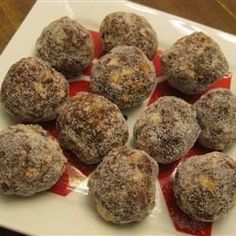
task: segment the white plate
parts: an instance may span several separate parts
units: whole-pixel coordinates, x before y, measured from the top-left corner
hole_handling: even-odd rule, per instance
[[[106,223],[98,217],[87,197],[86,181],[80,185],[78,189],[66,197],[62,197],[48,192],[26,199],[0,197],[0,225],[18,231],[36,235],[70,235],[74,234],[87,235],[118,235],[116,234],[125,235],[169,235],[182,234],[176,231],[170,218],[161,192],[158,185],[158,195],[157,206],[151,215],[144,221],[140,223],[123,226],[116,226]],[[230,66],[230,70],[234,75],[236,71],[236,63],[235,59],[236,51],[236,37],[232,35],[168,14],[136,4],[126,1],[45,1],[42,0],[37,2],[0,57],[0,78],[3,79],[10,65],[25,56],[33,55],[34,51],[34,44],[42,29],[52,21],[62,16],[67,15],[78,20],[81,24],[90,29],[98,30],[100,22],[108,13],[120,10],[132,12],[142,15],[152,24],[158,35],[161,48],[165,49],[181,36],[188,34],[194,31],[203,31],[212,37],[219,43],[229,62]],[[217,223],[213,224],[213,235],[236,235],[236,226],[234,222],[236,217],[236,207],[234,207],[224,219]],[[9,121],[5,116],[0,107],[0,131],[10,125]],[[236,157],[236,146],[234,145],[228,152]],[[234,80],[231,87],[236,94],[236,85]]]

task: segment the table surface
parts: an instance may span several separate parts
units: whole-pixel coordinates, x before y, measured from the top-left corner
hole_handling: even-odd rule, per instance
[[[230,33],[232,34],[236,34],[236,0],[133,0],[133,2],[137,2],[157,9],[195,21]],[[0,0],[0,55],[3,50],[34,4],[37,0]],[[12,232],[5,230],[0,228],[0,235],[13,235]]]

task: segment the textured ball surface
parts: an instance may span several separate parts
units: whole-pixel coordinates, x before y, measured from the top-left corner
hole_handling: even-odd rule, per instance
[[[118,224],[124,224],[136,221],[140,221],[147,217],[155,206],[156,188],[155,184],[156,182],[158,167],[155,161],[147,154],[143,151],[124,146],[112,150],[103,160],[92,174],[89,180],[89,190],[96,205],[97,211],[104,219],[104,220]]]
[[[149,59],[152,60],[157,50],[158,44],[156,33],[152,27],[146,19],[141,16],[137,15],[133,13],[123,12],[115,12],[106,16],[102,22],[100,28],[100,33],[102,41],[104,46],[104,50],[107,52],[113,48],[117,46],[125,46],[123,45],[131,46],[135,46],[142,50]]]
[[[177,203],[182,210],[191,217],[199,221],[208,222],[213,222],[222,218],[229,210],[232,206],[233,202],[236,184],[236,162],[224,153],[217,152],[213,152],[204,155],[192,157],[181,163],[177,170],[174,180],[174,190]]]
[[[59,132],[60,143],[65,148],[71,150],[83,163],[92,164],[99,163],[110,150],[116,147],[122,146],[128,141],[128,128],[125,119],[117,106],[102,96],[90,93],[82,92],[77,95],[78,96],[72,97],[61,109],[57,121],[57,125]]]
[[[30,196],[48,189],[52,187],[58,180],[63,173],[67,162],[59,145],[56,140],[48,135],[47,132],[37,125],[14,125],[16,126],[11,126],[7,129],[0,132],[0,193],[7,195],[11,195]]]
[[[101,58],[99,60],[95,65],[92,71],[91,86],[92,91],[99,94],[103,95],[111,101],[118,105],[121,109],[133,107],[140,105],[148,96],[154,87],[156,83],[156,79],[154,67],[153,65],[142,52],[141,50],[136,47],[130,46],[120,46],[113,49],[108,53]]]
[[[194,105],[197,112],[197,118],[202,130],[198,140],[200,144],[207,148],[218,150],[223,150],[230,145],[235,138],[236,140],[236,96],[232,94],[231,90],[225,89],[214,89],[203,95]]]
[[[67,100],[69,87],[68,83],[64,76],[50,67],[49,64],[37,57],[28,57],[20,60],[11,66],[3,81],[1,88],[1,101],[8,112],[19,121],[29,123],[35,123],[53,120],[56,118],[58,108]]]
[[[40,36],[37,41],[36,46],[37,54],[43,59],[48,62],[56,69],[66,75],[70,77],[74,76],[78,74],[89,65],[93,57],[94,51],[94,47],[92,37],[89,31],[86,29],[76,21],[71,19],[68,17],[63,17],[59,19],[54,21],[47,26],[42,32]]]
[[[203,33],[201,32],[197,32],[190,35],[183,37],[176,42],[171,48],[165,51],[161,59],[162,64],[165,72],[168,77],[167,80],[171,86],[186,94],[196,94],[200,93],[204,91],[214,82],[222,77],[228,71],[229,67],[225,57],[217,43],[212,39]]]
[[[163,96],[148,107],[144,113],[136,122],[134,128],[134,136],[137,148],[141,149],[145,151],[158,162],[165,164],[170,163],[178,159],[187,154],[188,151],[192,148],[200,133],[200,128],[197,122],[196,116],[196,112],[190,104],[179,98],[170,96]]]

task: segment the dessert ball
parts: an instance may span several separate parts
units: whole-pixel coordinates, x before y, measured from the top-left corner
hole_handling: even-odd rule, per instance
[[[197,118],[202,130],[198,140],[200,144],[207,148],[218,150],[224,150],[236,137],[236,96],[232,94],[232,92],[227,89],[213,89],[201,97],[194,105],[197,112]]]
[[[59,145],[56,140],[48,135],[47,132],[37,125],[14,125],[5,130],[0,132],[0,193],[7,195],[11,195],[30,196],[50,188],[55,184],[63,173],[67,162]]]
[[[61,145],[65,148],[70,150],[83,162],[87,164],[92,164],[99,163],[110,150],[116,147],[122,146],[128,141],[128,128],[125,119],[117,106],[102,96],[85,92],[81,92],[76,96],[71,98],[68,103],[61,108],[59,114],[57,121],[57,125],[59,132],[59,137]]]
[[[91,195],[95,202],[98,213],[104,218],[104,220],[118,224],[124,224],[136,221],[140,221],[147,217],[155,205],[156,185],[155,187],[158,169],[156,162],[147,154],[143,151],[134,149],[130,147],[123,146],[112,150],[104,159],[90,177],[88,184]]]
[[[174,180],[174,191],[178,206],[187,214],[194,219],[205,222],[213,222],[222,218],[229,210],[232,206],[236,185],[236,162],[227,155],[220,152],[212,152],[204,155],[191,157],[179,165]]]
[[[20,60],[13,65],[12,65],[3,81],[1,89],[1,100],[8,112],[19,121],[29,123],[35,123],[53,120],[56,118],[58,108],[67,100],[69,87],[68,83],[64,76],[50,67],[48,63],[36,57],[28,57]]]
[[[226,59],[217,43],[213,41],[210,37],[201,32],[197,32],[190,35],[183,37],[176,42],[170,49],[165,52],[161,59],[161,61],[168,79],[169,84],[180,91],[186,94],[196,94],[200,93],[204,91],[214,82],[219,79],[227,72],[229,68]]]
[[[37,54],[43,59],[48,62],[56,69],[66,75],[70,77],[74,76],[78,74],[89,65],[93,57],[94,47],[92,37],[89,31],[77,22],[73,20],[68,17],[64,17],[52,22],[43,30],[40,36],[37,41],[36,46]]]
[[[169,96],[163,96],[147,108],[143,115],[136,121],[134,128],[134,138],[135,138],[137,147],[145,151],[158,162],[164,164],[171,163],[185,155],[192,148],[200,133],[200,128],[197,122],[196,113],[192,106],[180,98]]]
[[[156,33],[152,27],[146,19],[141,16],[137,15],[133,13],[123,12],[115,12],[106,16],[102,22],[100,28],[100,32],[101,38],[104,48],[106,52],[110,51],[113,48],[117,46],[122,46],[126,45],[131,46],[135,46],[142,50],[145,54],[150,60],[153,58],[157,50],[158,43]]]
[[[155,71],[152,62],[151,63],[139,48],[131,46],[120,46],[111,50],[111,51],[101,58],[98,61],[93,68],[92,73],[91,84],[91,88],[93,92],[103,95],[111,101],[118,105],[121,109],[133,107],[140,105],[148,96],[152,90],[155,85],[156,81]]]

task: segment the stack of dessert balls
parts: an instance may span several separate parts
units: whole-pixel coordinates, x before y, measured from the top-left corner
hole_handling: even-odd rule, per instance
[[[129,135],[127,124],[122,111],[132,108],[138,108],[151,94],[157,83],[155,70],[152,61],[157,51],[158,43],[156,33],[146,19],[133,13],[115,12],[106,16],[100,26],[100,34],[104,55],[93,65],[90,83],[90,92],[81,92],[69,99],[69,81],[80,74],[91,62],[94,56],[94,45],[90,31],[68,17],[63,17],[51,23],[43,30],[36,43],[37,56],[23,58],[11,66],[3,81],[1,89],[1,101],[5,109],[13,119],[20,123],[0,132],[0,192],[7,195],[29,196],[51,188],[64,172],[67,161],[62,152],[62,148],[70,150],[79,160],[88,165],[99,164],[89,178],[88,187],[98,213],[107,221],[119,224],[124,224],[145,219],[155,206],[158,164],[171,164],[186,155],[196,142],[209,149],[209,154],[191,157],[179,165],[175,174],[173,187],[178,206],[193,219],[211,222],[221,219],[232,206],[236,183],[236,162],[223,152],[236,137],[236,96],[226,89],[215,89],[207,91],[212,84],[223,76],[228,70],[228,63],[216,42],[203,33],[197,32],[181,38],[163,53],[161,60],[169,85],[183,93],[188,95],[205,93],[192,105],[180,98],[172,96],[163,96],[149,106],[137,120],[133,128],[135,147],[126,146]],[[59,135],[58,141],[47,133],[39,124],[55,120]]]

